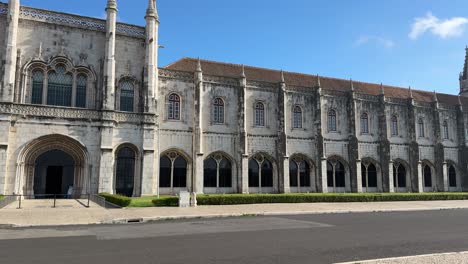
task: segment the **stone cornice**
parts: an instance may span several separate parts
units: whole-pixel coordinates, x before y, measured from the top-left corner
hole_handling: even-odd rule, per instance
[[[79,28],[87,29],[89,30],[105,32],[106,30],[106,20],[58,12],[22,6],[20,8],[20,18],[23,19],[47,23],[59,24]],[[117,34],[142,39],[146,38],[145,28],[140,26],[133,25],[122,23],[117,23]],[[6,15],[8,11],[8,5],[0,2],[0,15]]]
[[[118,123],[147,124],[156,124],[156,115],[148,113],[130,113],[114,111],[100,111],[89,109],[82,109],[65,107],[61,107],[38,105],[14,104],[0,103],[0,113],[26,117],[58,119],[63,119],[75,121],[85,120],[86,121],[106,121]]]

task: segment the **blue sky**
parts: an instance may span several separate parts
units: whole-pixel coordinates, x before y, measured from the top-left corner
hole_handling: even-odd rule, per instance
[[[166,47],[160,50],[160,66],[164,66],[173,61],[186,56],[221,61],[335,77],[402,86],[454,94],[458,93],[458,75],[462,69],[465,55],[465,47],[468,43],[468,0],[441,1],[437,0],[312,0],[237,0],[233,1],[211,0],[157,0],[161,23],[160,32],[160,43]],[[104,17],[105,0],[21,0],[25,5],[96,17]],[[143,25],[147,0],[119,0],[119,20],[128,23]]]

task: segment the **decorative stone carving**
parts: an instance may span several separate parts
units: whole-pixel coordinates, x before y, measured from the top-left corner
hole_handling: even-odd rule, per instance
[[[63,24],[69,26],[92,30],[98,31],[105,32],[105,20],[91,18],[73,15],[60,13],[44,10],[31,8],[22,6],[20,10],[20,18],[25,19],[29,19],[49,23],[59,24]],[[144,39],[146,36],[145,29],[142,27],[135,26],[122,23],[117,23],[117,34]],[[6,8],[3,4],[0,8],[0,13],[5,12],[6,14]]]

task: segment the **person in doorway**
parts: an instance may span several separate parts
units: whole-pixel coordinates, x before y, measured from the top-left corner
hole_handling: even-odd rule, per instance
[[[71,185],[69,185],[67,193],[67,198],[71,198],[72,196],[73,190],[73,186]]]

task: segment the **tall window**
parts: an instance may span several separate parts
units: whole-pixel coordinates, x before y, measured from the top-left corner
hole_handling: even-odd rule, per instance
[[[224,101],[220,98],[215,98],[213,102],[213,123],[218,124],[223,124],[224,122]]]
[[[450,165],[449,170],[449,187],[456,188],[457,186],[456,171],[453,165]]]
[[[180,120],[180,103],[181,105],[180,97],[176,94],[170,94],[168,100],[169,100],[168,105],[168,119],[171,120]]]
[[[123,80],[119,82],[120,94],[120,111],[134,112],[134,98],[135,94],[134,89],[134,85],[132,81],[130,80]]]
[[[394,191],[398,191],[398,188],[406,188],[406,171],[405,167],[401,164],[394,164],[393,169],[393,175],[394,187],[397,189]]]
[[[34,70],[32,73],[32,96],[31,103],[34,104],[42,104],[42,99],[44,80],[44,75],[43,71],[39,70]]]
[[[391,121],[391,135],[393,136],[397,136],[398,134],[398,120],[397,116],[393,115],[395,116],[392,116]]]
[[[255,126],[265,126],[265,107],[263,103],[259,102],[258,101],[255,105],[255,110],[254,108],[255,113],[254,116]]]
[[[431,168],[427,165],[425,165],[423,170],[423,174],[424,186],[425,187],[429,188],[432,187],[432,173]]]
[[[367,192],[367,188],[377,188],[377,170],[375,165],[371,163],[367,164],[362,163],[361,166],[362,186]]]
[[[249,160],[249,187],[273,187],[273,165],[269,160],[264,157],[260,155],[256,157]]]
[[[334,110],[330,110],[328,113],[328,130],[331,131],[337,131],[337,126],[336,111]]]
[[[116,185],[115,183],[116,193],[119,194],[131,197],[133,194],[134,185],[135,163],[135,153],[132,149],[128,147],[124,147],[119,150],[117,154],[116,161]]]
[[[290,160],[290,166],[289,164],[290,174],[290,186],[293,187],[311,187],[310,172],[311,172],[309,164],[304,160]]]
[[[231,162],[226,158],[221,155],[214,155],[204,161],[204,187],[219,188],[228,188],[232,187],[232,171]]]
[[[368,134],[369,132],[369,120],[368,115],[367,113],[363,113],[361,116],[361,133],[364,134]]]
[[[87,80],[87,76],[82,74],[81,74],[77,76],[76,91],[76,107],[86,108],[86,100]]]
[[[344,188],[346,187],[345,176],[345,168],[343,164],[339,161],[333,162],[328,161],[327,164],[327,183],[328,187],[335,188]]]
[[[449,139],[449,131],[448,122],[446,121],[444,121],[443,126],[444,139]]]
[[[161,156],[160,161],[160,188],[185,188],[187,181],[187,161],[181,156],[175,152],[171,152]]]
[[[72,106],[72,88],[73,78],[71,74],[66,72],[66,68],[63,66],[58,66],[55,71],[49,73],[48,80],[47,105],[64,106]]]
[[[302,110],[300,106],[294,106],[293,111],[293,128],[302,128]]]
[[[421,117],[418,121],[418,125],[419,137],[425,137],[425,134],[424,121]]]

